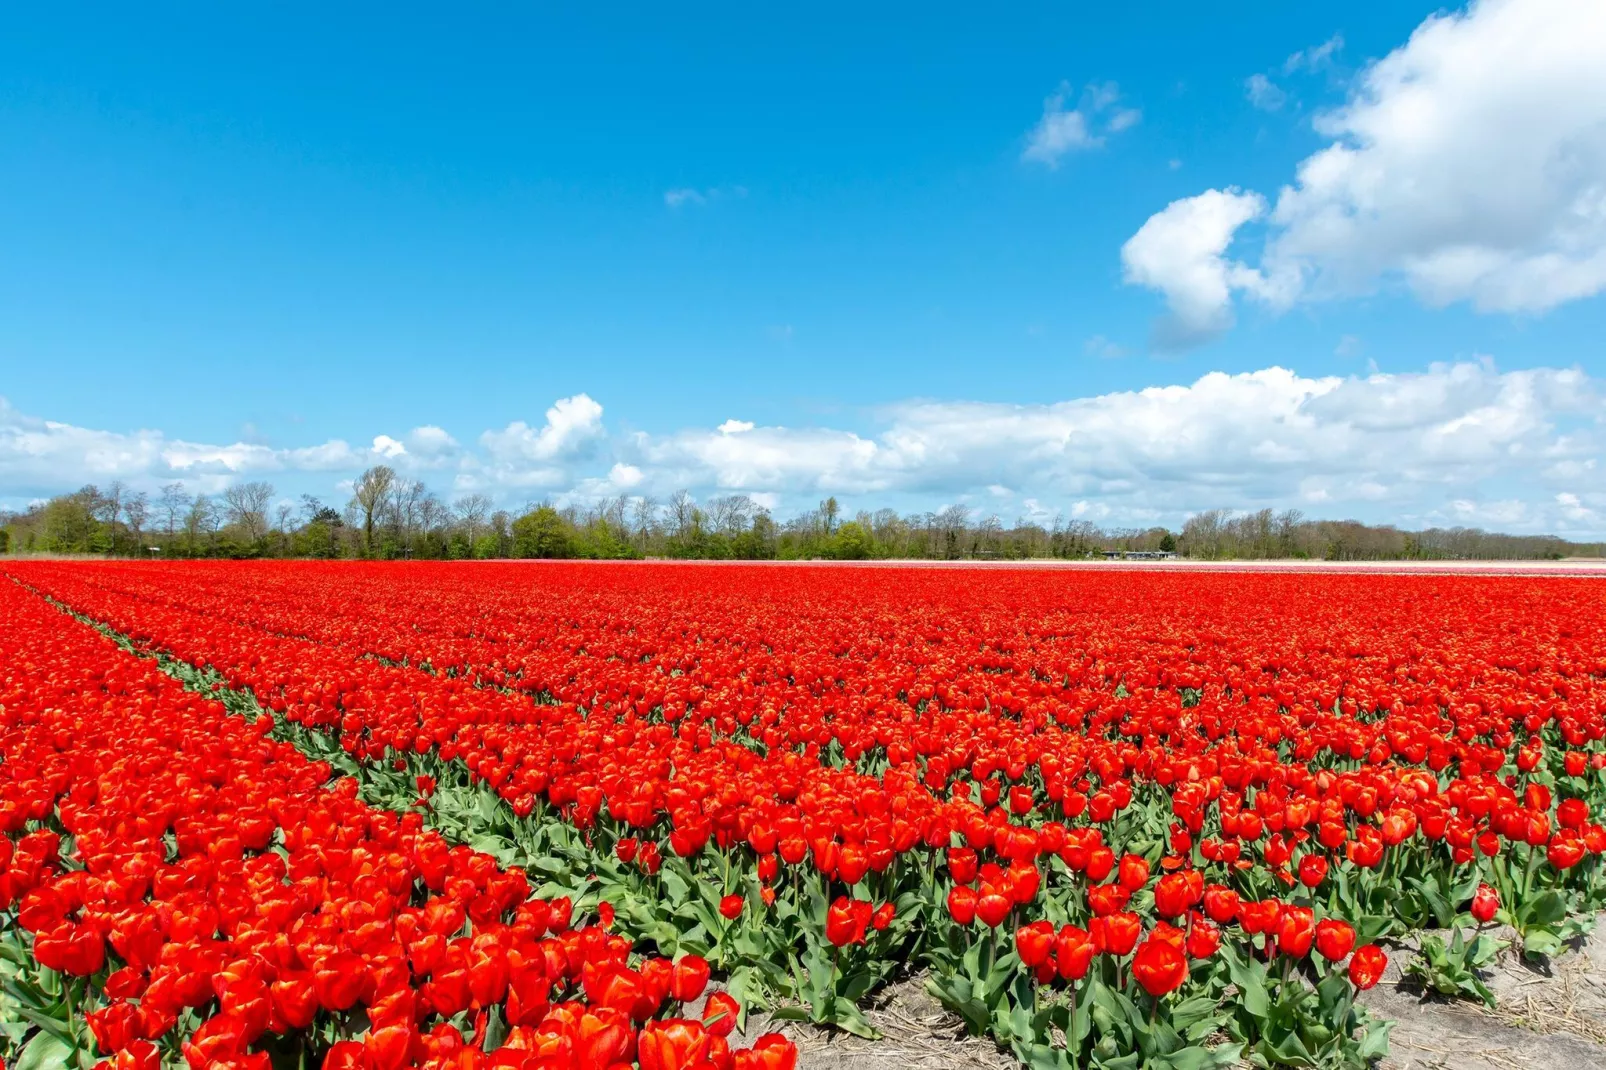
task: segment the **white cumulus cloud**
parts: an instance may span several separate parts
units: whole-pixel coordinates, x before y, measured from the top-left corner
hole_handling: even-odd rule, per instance
[[[493,459],[510,463],[521,461],[548,461],[576,451],[602,434],[602,406],[584,393],[558,400],[547,410],[545,424],[534,428],[524,421],[514,421],[499,431],[485,431],[479,439]]]
[[[1126,281],[1162,291],[1169,307],[1169,316],[1157,325],[1156,341],[1166,349],[1200,342],[1224,331],[1233,324],[1232,294],[1244,290],[1271,301],[1282,301],[1286,286],[1241,262],[1227,258],[1226,251],[1238,229],[1263,215],[1267,206],[1261,195],[1234,189],[1214,190],[1175,201],[1153,216],[1124,244],[1121,253]]]
[[[1317,118],[1316,130],[1331,142],[1302,162],[1272,208],[1260,278],[1277,280],[1278,295],[1312,301],[1363,293],[1397,280],[1430,307],[1466,302],[1482,312],[1535,313],[1606,290],[1606,4],[1595,0],[1480,0],[1461,11],[1431,16],[1398,48],[1360,72],[1346,104]],[[1161,289],[1177,310],[1168,279],[1198,271],[1198,250],[1183,244],[1173,255],[1181,265],[1127,273],[1131,281]],[[1325,46],[1290,58],[1291,69],[1324,66],[1334,49]],[[1218,300],[1210,321],[1231,321]]]

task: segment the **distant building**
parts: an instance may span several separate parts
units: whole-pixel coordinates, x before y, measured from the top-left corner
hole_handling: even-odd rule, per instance
[[[1173,551],[1146,551],[1108,550],[1102,551],[1105,558],[1111,560],[1175,560],[1179,555]]]

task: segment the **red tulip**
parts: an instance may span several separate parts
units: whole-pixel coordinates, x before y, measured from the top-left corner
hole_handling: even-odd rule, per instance
[[[1171,873],[1162,877],[1156,885],[1154,895],[1156,911],[1163,917],[1174,918],[1186,913],[1192,904],[1188,878],[1182,873]]]
[[[322,1064],[322,1070],[371,1070],[372,1064],[364,1045],[360,1041],[345,1040],[334,1043],[326,1052]]]
[[[834,901],[827,912],[826,929],[827,939],[836,946],[860,943],[864,940],[871,915],[871,904],[862,900],[851,900],[844,896]]]
[[[1221,932],[1215,925],[1196,915],[1189,927],[1186,944],[1186,951],[1189,957],[1195,959],[1207,959],[1214,955],[1220,947],[1221,939]]]
[[[1094,918],[1090,926],[1090,933],[1101,950],[1118,957],[1129,954],[1136,944],[1142,928],[1141,921],[1137,914],[1123,912],[1104,917]]]
[[[1118,871],[1118,883],[1129,891],[1136,891],[1144,887],[1149,879],[1150,869],[1149,863],[1142,857],[1129,854],[1121,858]]]
[[[1283,914],[1284,907],[1280,901],[1272,899],[1241,903],[1236,914],[1240,925],[1247,934],[1269,933],[1276,928]]]
[[[1131,966],[1133,975],[1150,996],[1157,998],[1179,987],[1189,974],[1186,957],[1171,942],[1150,938],[1139,945],[1134,955]]]
[[[683,1019],[649,1022],[641,1031],[637,1039],[637,1052],[641,1070],[690,1070],[706,1060],[711,1038],[701,1024]]]
[[[1480,924],[1487,924],[1495,917],[1500,908],[1500,901],[1497,891],[1487,883],[1480,883],[1471,900],[1469,911],[1475,920]]]
[[[703,957],[687,953],[676,960],[669,978],[669,993],[676,1000],[683,1003],[693,1002],[700,997],[705,989],[711,973],[710,965]]]
[[[1008,898],[993,891],[984,891],[976,901],[976,916],[988,927],[995,928],[1003,922],[1015,904]]]
[[[1091,960],[1097,949],[1089,933],[1074,925],[1064,925],[1056,936],[1054,957],[1060,977],[1069,981],[1079,980],[1087,974]]]
[[[1309,951],[1314,937],[1313,911],[1309,908],[1297,906],[1286,906],[1282,912],[1277,933],[1277,946],[1280,953],[1296,958],[1304,957]]]
[[[703,1011],[703,1025],[710,1034],[717,1037],[726,1037],[734,1030],[740,1010],[740,1006],[734,997],[725,992],[716,992],[709,995]]]
[[[978,898],[974,889],[964,885],[957,885],[950,889],[947,898],[947,905],[950,915],[956,923],[962,926],[969,926],[975,920]]]
[[[1556,810],[1558,823],[1563,828],[1573,830],[1581,829],[1589,818],[1589,807],[1585,800],[1577,798],[1569,798],[1559,803]]]
[[[1357,989],[1365,990],[1375,986],[1385,970],[1387,963],[1387,956],[1376,944],[1368,944],[1356,950],[1351,958],[1348,970],[1350,979]]]
[[[1238,893],[1224,886],[1218,885],[1211,885],[1204,891],[1203,900],[1206,914],[1218,924],[1227,924],[1237,919],[1241,903]]]
[[[1017,929],[1015,936],[1015,943],[1018,955],[1023,965],[1029,968],[1035,968],[1045,962],[1053,952],[1055,941],[1055,934],[1050,922],[1039,920]]]
[[[1326,877],[1328,869],[1328,863],[1326,858],[1317,854],[1306,854],[1300,860],[1298,868],[1298,877],[1301,883],[1310,888],[1317,888]]]
[[[759,1037],[751,1049],[736,1052],[734,1070],[795,1070],[797,1059],[797,1049],[792,1042],[779,1033],[769,1033]]]
[[[1316,924],[1314,941],[1316,948],[1325,959],[1334,962],[1340,961],[1349,954],[1355,943],[1356,935],[1352,926],[1340,920],[1332,919],[1324,919]]]
[[[1561,870],[1566,870],[1579,863],[1583,858],[1585,851],[1583,843],[1571,833],[1561,833],[1549,842],[1546,853],[1547,859],[1554,868]]]

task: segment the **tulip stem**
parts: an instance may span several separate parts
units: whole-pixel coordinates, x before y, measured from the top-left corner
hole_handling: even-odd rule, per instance
[[[1069,987],[1069,1000],[1070,1012],[1068,1022],[1070,1027],[1067,1031],[1067,1048],[1072,1042],[1076,1042],[1076,1053],[1080,1054],[1080,1047],[1079,1038],[1075,1037],[1078,994],[1078,984],[1076,980],[1071,980]]]
[[[68,1039],[76,1064],[79,1051],[77,1025],[73,999],[73,978],[67,974],[63,974],[63,987],[67,1016]]]

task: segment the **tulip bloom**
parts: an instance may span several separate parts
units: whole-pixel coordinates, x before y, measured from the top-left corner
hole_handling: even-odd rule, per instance
[[[750,1050],[736,1052],[734,1060],[734,1070],[795,1070],[797,1059],[796,1045],[780,1033],[769,1033],[759,1037]]]
[[[1055,940],[1055,934],[1050,922],[1038,920],[1018,929],[1015,935],[1015,944],[1021,963],[1029,968],[1035,968],[1045,962],[1053,952]]]
[[[1118,957],[1131,953],[1142,931],[1141,919],[1135,913],[1123,912],[1104,917],[1093,918],[1089,931],[1101,950]]]
[[[1374,944],[1368,944],[1356,950],[1351,958],[1348,973],[1351,981],[1357,989],[1364,990],[1375,986],[1385,970],[1388,958],[1381,948]]]
[[[1164,918],[1174,918],[1186,913],[1193,902],[1188,878],[1183,873],[1173,873],[1162,877],[1155,887],[1154,897],[1156,910]]]
[[[974,920],[976,915],[978,896],[974,888],[963,885],[958,885],[950,889],[947,898],[947,907],[950,915],[956,923],[962,926],[969,926]]]
[[[683,1018],[649,1022],[637,1036],[637,1057],[642,1070],[688,1070],[706,1061],[710,1048],[711,1037],[700,1022],[693,1022]]]
[[[1064,925],[1056,937],[1054,956],[1060,978],[1069,981],[1079,980],[1086,975],[1097,948],[1089,933],[1074,925]]]
[[[834,901],[828,909],[826,923],[826,937],[833,945],[839,947],[863,942],[871,917],[871,904],[862,900],[851,900],[844,896]]]
[[[1500,901],[1497,891],[1490,885],[1486,883],[1481,883],[1473,896],[1468,910],[1472,916],[1480,925],[1489,923],[1496,915],[1500,908]]]
[[[741,1007],[734,998],[725,992],[715,992],[708,997],[703,1012],[703,1025],[710,1034],[717,1037],[726,1037],[734,1030]]]
[[[1204,890],[1203,901],[1205,912],[1210,919],[1218,924],[1227,924],[1237,919],[1241,905],[1241,899],[1238,893],[1229,888],[1219,885],[1211,885]]]
[[[669,979],[669,995],[680,1003],[690,1003],[699,998],[705,989],[711,974],[711,969],[707,960],[693,953],[682,956],[674,962]]]
[[[1280,901],[1272,899],[1258,901],[1243,903],[1239,906],[1237,913],[1239,923],[1245,932],[1252,935],[1273,932],[1281,919],[1284,907]]]
[[[1186,951],[1189,957],[1195,959],[1207,959],[1214,955],[1220,947],[1221,939],[1220,930],[1208,921],[1196,915],[1189,928],[1186,943]]]
[[[1356,937],[1353,927],[1344,921],[1333,919],[1324,919],[1317,923],[1315,930],[1315,947],[1325,959],[1334,962],[1342,960],[1353,948]]]
[[[1277,945],[1279,952],[1294,958],[1302,958],[1310,951],[1314,935],[1313,911],[1308,907],[1290,906],[1284,908],[1277,930]]]
[[[1170,942],[1151,938],[1138,945],[1131,964],[1132,974],[1150,996],[1157,998],[1179,987],[1188,976],[1188,967],[1185,955]]]
[[[1015,905],[1011,899],[995,891],[985,890],[976,901],[976,916],[986,925],[991,928],[996,928],[1003,922]]]

